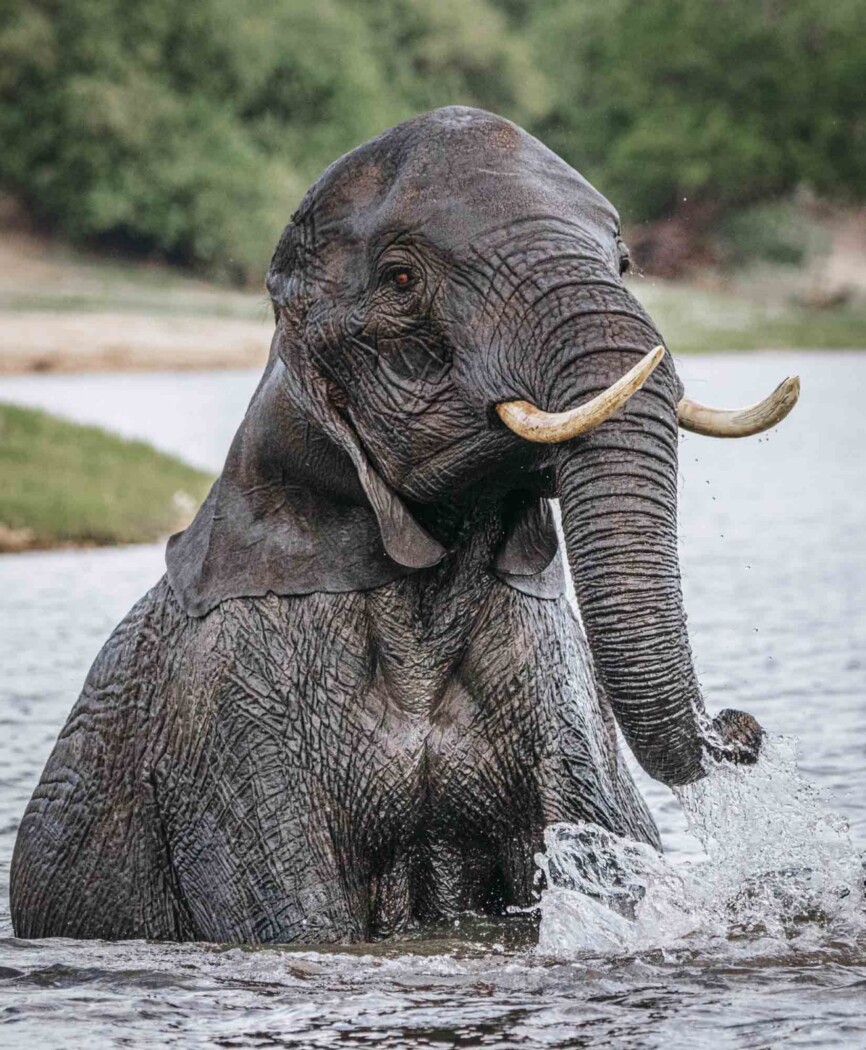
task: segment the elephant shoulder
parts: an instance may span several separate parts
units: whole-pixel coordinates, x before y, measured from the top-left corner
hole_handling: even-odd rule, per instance
[[[313,613],[304,599],[259,598],[230,600],[201,618],[187,616],[164,577],[134,605],[105,643],[88,674],[81,693],[57,741],[21,823],[13,857],[11,897],[14,927],[21,936],[141,937],[187,939],[195,933],[173,880],[171,851],[172,801],[201,756],[225,728],[234,699],[252,696],[269,682],[268,674],[300,638],[312,638]]]
[[[154,734],[160,721],[159,702],[160,684],[166,679],[166,657],[172,641],[183,628],[180,610],[173,602],[164,579],[139,600],[108,638],[92,665],[80,695],[61,732],[26,811],[19,830],[12,867],[12,909],[16,930],[27,937],[56,935],[122,937],[160,934],[146,919],[149,858],[146,787],[148,762]]]

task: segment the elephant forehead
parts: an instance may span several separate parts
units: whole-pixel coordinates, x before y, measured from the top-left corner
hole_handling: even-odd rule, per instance
[[[415,230],[446,247],[480,239],[485,232],[528,219],[552,217],[577,226],[601,243],[608,243],[618,228],[618,214],[602,194],[561,158],[516,125],[492,114],[462,107],[447,107],[399,125],[342,157],[317,181],[298,211],[299,221],[313,214],[319,235],[340,237],[348,241],[368,241],[382,230]]]

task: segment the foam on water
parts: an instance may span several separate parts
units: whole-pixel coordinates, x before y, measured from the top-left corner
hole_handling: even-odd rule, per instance
[[[593,824],[555,824],[546,830],[545,851],[535,857],[548,886],[541,895],[539,952],[561,956],[585,952],[622,952],[728,940],[746,935],[782,940],[855,933],[863,929],[863,867],[844,820],[830,810],[819,791],[797,771],[794,738],[768,737],[757,765],[749,767],[720,763],[700,782],[676,790],[692,833],[701,843],[705,855],[696,862],[673,862],[646,845],[614,835]]]

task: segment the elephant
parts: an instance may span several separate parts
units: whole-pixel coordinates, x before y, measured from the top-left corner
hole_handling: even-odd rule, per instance
[[[586,821],[660,849],[659,833],[626,765],[616,727],[643,768],[666,785],[690,784],[719,762],[755,762],[764,730],[744,712],[707,713],[692,662],[676,551],[678,426],[720,437],[746,436],[778,423],[797,400],[796,378],[750,410],[723,412],[688,400],[660,333],[622,280],[630,262],[614,206],[567,163],[514,123],[481,110],[449,106],[402,123],[339,158],[314,182],[278,240],[266,280],[275,320],[269,359],[218,478],[189,528],[168,539],[165,576],[130,610],[99,653],[22,819],[13,859],[11,901],[18,936],[314,944],[375,940],[472,910],[497,916],[533,903],[536,852],[550,823]],[[565,593],[571,572],[579,617]]]

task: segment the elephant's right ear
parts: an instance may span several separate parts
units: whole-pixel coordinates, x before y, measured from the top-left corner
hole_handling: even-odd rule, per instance
[[[496,555],[492,568],[495,574],[512,588],[535,597],[557,599],[566,593],[563,560],[550,501],[528,493],[517,492],[513,496],[508,512],[504,539]]]
[[[166,557],[168,577],[174,593],[189,616],[204,616],[221,602],[232,598],[368,590],[439,561],[446,551],[414,521],[405,505],[374,471],[352,430],[337,423],[325,431],[298,414],[283,385],[285,364],[274,354],[232,445],[224,469],[192,524],[169,540]]]

